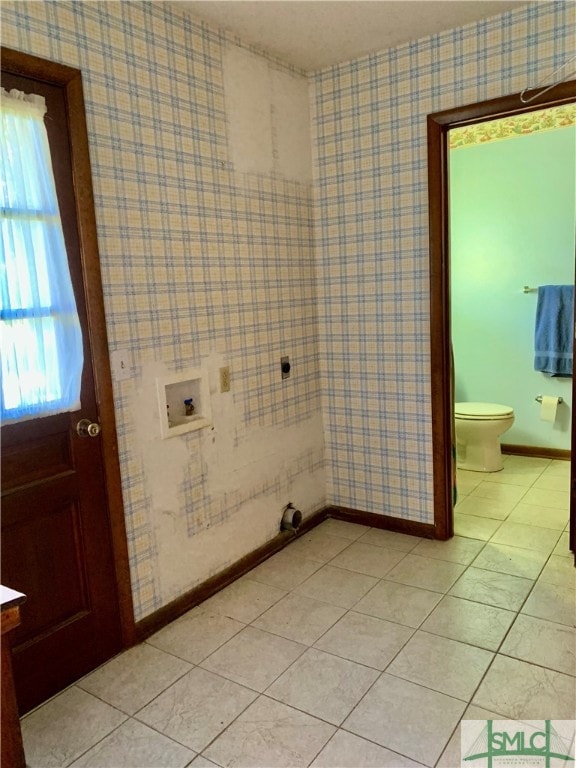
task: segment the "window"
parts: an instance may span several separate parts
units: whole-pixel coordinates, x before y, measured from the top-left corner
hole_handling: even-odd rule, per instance
[[[80,385],[83,361],[81,330],[74,298],[57,199],[44,116],[46,109],[43,97],[1,89],[0,175],[0,328],[2,345],[1,364],[1,414],[3,423],[18,421],[79,409],[80,405]]]

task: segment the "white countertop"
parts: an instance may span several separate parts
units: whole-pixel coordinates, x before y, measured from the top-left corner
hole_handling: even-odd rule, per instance
[[[26,595],[0,584],[0,608],[4,609],[21,603],[25,601]]]

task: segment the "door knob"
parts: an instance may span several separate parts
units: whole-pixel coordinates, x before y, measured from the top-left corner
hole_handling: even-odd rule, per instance
[[[76,430],[78,435],[82,437],[94,437],[98,436],[101,430],[100,424],[96,422],[92,422],[88,419],[82,419],[77,423]]]

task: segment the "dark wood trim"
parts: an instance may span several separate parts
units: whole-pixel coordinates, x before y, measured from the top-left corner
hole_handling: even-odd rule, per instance
[[[523,104],[520,100],[520,94],[514,94],[476,103],[453,108],[429,115],[428,118],[433,120],[436,124],[448,128],[479,123],[499,118],[531,112],[576,102],[576,79],[556,84],[553,90],[544,97],[528,104]]]
[[[542,458],[571,461],[571,450],[553,448],[536,446],[528,446],[509,444],[501,444],[501,449],[503,454]]]
[[[55,85],[65,86],[81,72],[75,68],[1,46],[0,52],[2,68],[15,74],[35,79]]]
[[[328,506],[326,512],[328,517],[369,526],[375,528],[381,529],[427,538],[437,538],[435,525],[383,515],[340,506]]]
[[[234,564],[190,590],[180,597],[136,623],[137,641],[141,642],[233,582],[265,560],[325,520],[327,516],[327,509],[321,509],[304,519],[297,532],[285,531],[280,532],[275,538],[242,558]]]
[[[85,294],[93,362],[95,387],[100,421],[103,426],[101,434],[102,449],[116,573],[123,640],[125,645],[132,645],[136,640],[134,612],[125,521],[114,402],[98,245],[87,128],[81,75],[78,71],[78,76],[71,80],[68,86],[68,99],[71,106],[69,121],[71,136],[71,152],[73,164],[80,238],[82,246]]]
[[[449,263],[442,255],[448,251],[449,233],[447,206],[449,201],[443,193],[448,183],[447,144],[447,133],[432,116],[428,116],[428,169],[430,248],[430,288],[431,360],[432,433],[435,457],[437,446],[443,446],[442,451],[450,454],[452,427],[451,376],[450,291]],[[452,492],[452,462],[435,460],[433,466],[434,488],[434,522],[437,538],[443,540],[453,537]]]
[[[13,601],[2,606],[0,621],[1,627],[1,711],[0,750],[1,764],[7,768],[26,768],[26,764],[13,675],[11,644],[11,632],[20,625],[20,608],[19,603],[26,599],[24,595],[18,602]]]
[[[451,340],[449,238],[448,207],[448,178],[447,161],[448,131],[453,127],[482,122],[501,117],[516,115],[576,102],[576,80],[558,84],[542,98],[528,104],[521,103],[519,93],[439,112],[427,116],[428,146],[429,219],[431,335],[431,377],[434,507],[436,538],[445,539],[453,535],[452,475],[451,380],[452,375],[450,358]],[[572,488],[575,481],[573,468]],[[576,539],[572,532],[573,544]]]
[[[96,226],[89,148],[81,74],[80,70],[17,51],[1,47],[2,68],[13,73],[63,87],[66,92],[72,163],[87,315],[88,319],[96,395],[102,432],[101,436],[107,495],[123,642],[126,647],[136,641],[134,614],[119,460],[113,394]]]

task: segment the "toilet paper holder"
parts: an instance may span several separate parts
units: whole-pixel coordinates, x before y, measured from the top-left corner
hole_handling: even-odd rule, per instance
[[[539,395],[535,397],[535,401],[542,403],[543,395]],[[560,395],[557,399],[558,404],[562,404],[564,401],[562,397]]]

